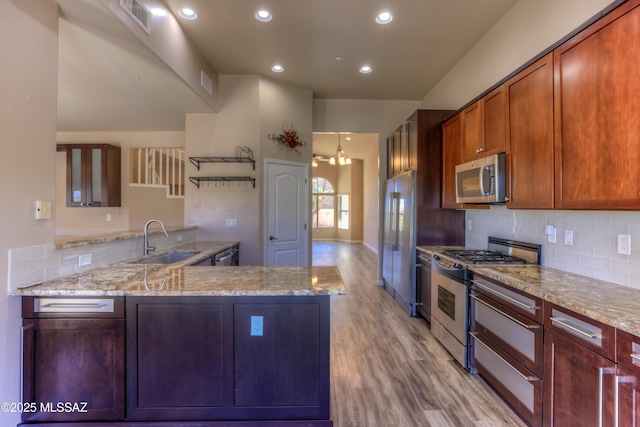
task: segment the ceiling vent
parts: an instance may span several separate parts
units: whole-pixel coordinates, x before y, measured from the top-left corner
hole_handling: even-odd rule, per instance
[[[120,5],[134,20],[147,34],[150,34],[150,13],[148,9],[142,4],[136,0],[120,0]]]
[[[212,95],[212,83],[211,79],[207,76],[203,70],[201,70],[201,86],[206,90],[209,95]]]

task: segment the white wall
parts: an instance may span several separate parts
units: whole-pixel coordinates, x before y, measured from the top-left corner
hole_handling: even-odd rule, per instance
[[[418,101],[342,100],[328,99],[313,99],[313,132],[354,132],[375,133],[379,135],[377,151],[379,162],[375,158],[363,159],[364,193],[364,215],[363,240],[366,245],[377,251],[379,247],[380,237],[379,219],[381,214],[381,209],[379,201],[384,196],[380,193],[384,190],[382,184],[386,176],[386,138],[394,130],[416,110],[421,107]]]
[[[55,235],[55,225],[53,220],[34,220],[35,200],[55,200],[55,165],[57,65],[57,6],[54,1],[24,0],[20,1],[0,0],[0,90],[0,138],[2,142],[2,155],[0,159],[0,179],[3,184],[0,189],[3,206],[0,218],[0,277],[8,277],[8,252],[10,248],[52,243]],[[20,402],[20,327],[21,323],[20,298],[9,296],[5,278],[0,294],[0,402]],[[19,414],[0,412],[0,426],[16,425],[19,421]]]
[[[256,171],[246,164],[204,164],[198,172],[193,165],[188,165],[187,176],[248,176],[256,178],[256,189],[249,184],[206,184],[198,189],[192,184],[188,184],[185,197],[185,225],[198,225],[198,240],[240,240],[240,265],[263,265],[262,219],[263,215],[263,162],[265,157],[311,163],[311,105],[312,93],[308,90],[268,80],[255,75],[220,75],[219,85],[220,95],[220,109],[218,114],[191,114],[187,116],[186,135],[186,146],[187,156],[235,156],[235,146],[247,146],[252,150],[256,164]],[[284,124],[293,125],[307,143],[300,154],[284,149],[268,139],[267,134],[280,134]],[[225,219],[237,219],[237,227],[225,227]]]

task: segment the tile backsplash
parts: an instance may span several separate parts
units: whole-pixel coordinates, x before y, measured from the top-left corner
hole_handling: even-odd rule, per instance
[[[53,244],[11,249],[9,253],[9,260],[8,285],[10,290],[39,283],[43,281],[84,271],[103,266],[127,259],[143,255],[143,237],[132,238],[88,245],[84,245],[67,248],[55,249]],[[155,233],[149,236],[150,243],[160,250],[196,241],[196,230],[183,230],[169,233],[169,238],[165,238],[161,233]],[[80,267],[79,262],[79,257],[91,254],[91,264]],[[177,235],[182,236],[182,242],[177,242]]]
[[[630,211],[607,211],[509,210],[499,205],[494,205],[488,210],[466,210],[466,246],[486,250],[488,236],[518,240],[542,245],[542,265],[635,288],[640,288],[640,212]],[[617,234],[631,234],[631,255],[622,255],[617,252],[618,243]],[[556,243],[549,243],[544,229],[549,223],[556,228]],[[573,230],[573,246],[565,245],[565,230]]]

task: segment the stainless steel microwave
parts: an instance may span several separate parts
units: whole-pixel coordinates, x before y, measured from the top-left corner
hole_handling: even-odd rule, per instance
[[[455,170],[456,174],[456,203],[502,203],[506,202],[506,186],[505,153],[501,153],[462,164],[456,166]]]

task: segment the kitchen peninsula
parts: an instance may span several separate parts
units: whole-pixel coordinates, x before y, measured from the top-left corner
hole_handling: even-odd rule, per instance
[[[145,264],[141,262],[163,253],[132,259],[12,291],[23,299],[23,401],[37,403],[36,411],[23,413],[22,422],[46,425],[62,422],[81,427],[108,420],[110,426],[152,426],[163,421],[198,422],[197,426],[271,426],[275,425],[328,427],[334,424],[329,419],[329,296],[344,294],[346,290],[337,267],[204,267],[195,265],[213,254],[220,247],[208,242],[195,242],[165,251],[194,253],[183,260],[167,264]],[[86,411],[41,411],[45,402],[86,403]]]

